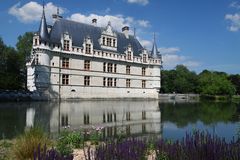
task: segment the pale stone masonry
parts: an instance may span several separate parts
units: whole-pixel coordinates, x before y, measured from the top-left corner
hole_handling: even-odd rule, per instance
[[[58,15],[54,15],[55,23],[51,26],[47,26],[44,9],[39,30],[33,37],[33,46],[30,59],[27,63],[27,83],[29,91],[37,91],[42,95],[50,99],[87,98],[150,98],[157,99],[161,84],[161,78],[160,74],[162,62],[161,56],[157,49],[155,38],[152,51],[150,52],[143,48],[136,38],[128,33],[129,27],[126,26],[122,28],[122,33],[115,31],[109,22],[105,28],[97,27],[97,20],[93,19],[92,25],[67,20]]]

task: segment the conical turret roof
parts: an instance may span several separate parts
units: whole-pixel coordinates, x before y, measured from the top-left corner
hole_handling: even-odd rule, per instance
[[[159,52],[157,46],[155,36],[155,32],[154,35],[154,40],[152,49],[151,54],[152,57],[155,58],[159,58]]]
[[[43,40],[47,41],[49,38],[49,36],[47,26],[45,15],[44,6],[43,4],[43,9],[42,16],[40,24],[39,31],[40,39]]]

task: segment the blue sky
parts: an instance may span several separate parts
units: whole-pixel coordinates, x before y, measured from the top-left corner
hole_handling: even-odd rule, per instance
[[[56,12],[58,6],[62,15],[65,18],[86,23],[91,23],[92,18],[98,18],[98,26],[106,26],[110,19],[112,26],[119,32],[124,25],[129,25],[131,29],[136,28],[136,34],[142,45],[151,50],[154,31],[156,34],[157,45],[161,54],[163,55],[164,69],[172,69],[178,64],[184,64],[190,69],[200,73],[204,69],[222,71],[235,74],[240,72],[240,1],[228,0],[135,0],[67,0],[45,0],[47,21],[52,24],[51,15]],[[42,10],[41,6],[42,0],[31,1],[23,0],[1,0],[0,7],[0,17],[1,21],[0,28],[0,35],[6,44],[13,46],[16,44],[18,35],[23,34],[28,31],[37,31],[38,29]]]

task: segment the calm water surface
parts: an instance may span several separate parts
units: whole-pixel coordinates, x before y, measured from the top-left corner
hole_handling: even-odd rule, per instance
[[[181,103],[162,103],[158,101],[72,101],[70,102],[29,102],[0,103],[0,138],[13,138],[20,134],[30,127],[38,125],[43,126],[44,130],[51,135],[56,135],[62,130],[67,127],[73,130],[82,130],[90,128],[93,126],[100,126],[104,127],[103,133],[105,137],[111,137],[120,134],[125,134],[138,137],[154,135],[160,137],[171,139],[179,139],[183,137],[186,132],[191,132],[194,130],[201,130],[216,134],[229,140],[236,135],[240,127],[240,104],[233,103],[213,102]]]

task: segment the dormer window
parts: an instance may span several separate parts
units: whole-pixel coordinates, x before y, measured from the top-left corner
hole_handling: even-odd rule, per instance
[[[147,62],[147,58],[146,54],[143,54],[143,62],[146,63]]]
[[[91,44],[86,44],[86,54],[91,54]]]
[[[111,39],[109,38],[107,38],[107,46],[111,46]]]
[[[117,36],[115,32],[113,30],[110,21],[107,26],[104,31],[103,30],[100,40],[99,38],[99,43],[101,46],[101,48],[108,49],[108,50],[112,50],[116,51],[117,49]]]
[[[103,43],[101,44],[105,45],[105,37],[102,38]]]
[[[85,54],[92,54],[93,52],[93,43],[90,37],[88,35],[88,37],[84,39],[83,47],[84,49]]]
[[[132,52],[128,51],[127,56],[127,60],[131,60],[132,58],[131,53]]]
[[[62,40],[62,44],[63,50],[67,51],[71,51],[69,50],[72,49],[72,41],[70,35],[69,36],[68,32],[65,32],[63,35]]]
[[[64,50],[69,51],[69,47],[70,49],[69,44],[69,40],[64,40]]]
[[[117,46],[116,45],[116,41],[117,40],[113,39],[113,47]]]

